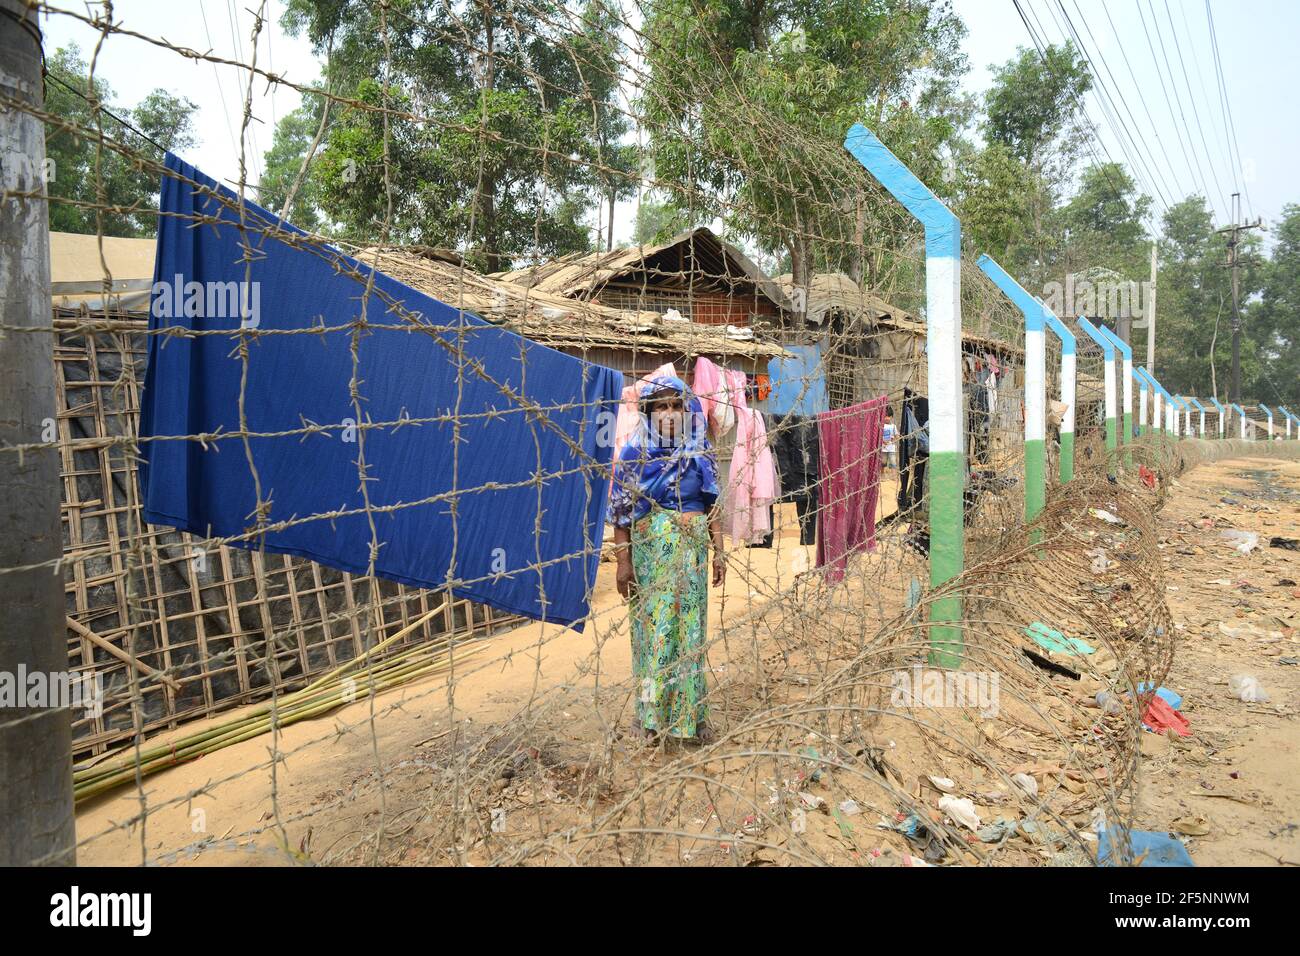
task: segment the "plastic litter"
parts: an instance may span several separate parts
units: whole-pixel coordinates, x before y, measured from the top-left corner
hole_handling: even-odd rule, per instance
[[[1030,797],[1037,797],[1039,790],[1036,778],[1026,773],[1017,773],[1011,776],[1012,782],[1021,792]]]
[[[975,810],[973,802],[968,798],[958,798],[951,796],[944,796],[939,800],[938,808],[949,816],[956,822],[973,831],[979,831],[981,824],[980,818]]]
[[[1269,701],[1269,696],[1260,684],[1257,678],[1253,675],[1239,674],[1231,677],[1229,681],[1229,688],[1233,696],[1243,702],[1250,703],[1263,703]]]
[[[1300,551],[1300,539],[1288,538],[1278,536],[1270,537],[1270,547],[1295,551]]]
[[[1281,638],[1281,632],[1275,631],[1268,631],[1250,623],[1244,623],[1239,626],[1232,626],[1220,621],[1218,627],[1219,631],[1226,636],[1233,638],[1253,637],[1260,638],[1270,638],[1276,640]]]
[[[1004,817],[1000,817],[992,823],[979,829],[976,834],[982,843],[996,843],[1015,833],[1018,828],[1018,822]]]
[[[1143,867],[1195,867],[1194,863],[1184,844],[1167,832],[1129,830],[1126,841],[1116,832],[1116,828],[1107,828],[1099,833],[1098,863],[1105,866],[1136,865]],[[1127,848],[1115,845],[1128,842]]]
[[[1176,710],[1180,710],[1182,705],[1183,697],[1174,691],[1162,686],[1155,688],[1155,693],[1167,703],[1172,708]],[[1139,694],[1148,692],[1151,688],[1151,684],[1143,682],[1138,685],[1138,690]]]
[[[1231,529],[1221,532],[1221,537],[1236,550],[1240,553],[1247,554],[1259,547],[1259,534],[1255,532],[1247,532]]]
[[[1051,628],[1042,622],[1036,621],[1025,629],[1025,634],[1049,652],[1057,652],[1072,655],[1089,655],[1095,653],[1095,649],[1082,639],[1067,637],[1059,631]]]
[[[904,835],[908,842],[922,850],[926,865],[942,861],[947,854],[947,850],[939,839],[915,813],[906,814],[900,813],[899,819],[892,823],[882,821],[881,828],[894,830]]]
[[[1189,721],[1178,711],[1174,709],[1160,696],[1154,696],[1149,705],[1142,723],[1149,729],[1162,734],[1171,731],[1178,736],[1189,736],[1191,732]]]
[[[1096,702],[1105,714],[1117,715],[1123,712],[1123,702],[1120,697],[1107,691],[1100,691],[1096,696]]]
[[[1120,524],[1123,522],[1117,516],[1107,510],[1094,508],[1089,508],[1089,512],[1092,516],[1112,524]]]

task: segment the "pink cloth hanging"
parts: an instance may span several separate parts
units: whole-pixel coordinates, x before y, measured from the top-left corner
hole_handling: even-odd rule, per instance
[[[849,554],[875,548],[875,523],[879,494],[882,435],[887,398],[883,396],[850,407],[817,414],[821,460],[819,532],[817,539],[817,567],[826,567],[825,580],[834,583],[843,579]]]
[[[699,357],[696,361],[691,388],[700,400],[706,419],[709,423],[710,434],[715,441],[729,432],[735,423],[735,405],[732,395],[731,372],[720,367],[705,357]]]
[[[767,441],[766,428],[761,412],[744,407],[736,411],[736,440],[728,478],[726,526],[734,542],[753,543],[765,537],[771,530],[769,507],[776,498],[777,481],[775,464]]]
[[[641,387],[648,383],[651,378],[664,376],[678,377],[673,363],[666,363],[632,385],[624,387],[615,425],[614,456],[615,460],[635,430],[639,416],[637,405],[637,396]]]

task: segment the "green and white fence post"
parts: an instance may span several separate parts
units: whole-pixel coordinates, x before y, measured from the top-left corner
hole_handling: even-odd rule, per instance
[[[1162,414],[1161,427],[1166,436],[1176,435],[1176,424],[1173,419],[1174,409],[1172,401],[1172,397],[1156,378],[1144,369],[1145,374],[1153,386],[1157,399],[1157,408]]]
[[[1140,370],[1135,368],[1130,376],[1137,382],[1139,390],[1139,432],[1142,436],[1146,436],[1149,430],[1148,417],[1148,386],[1146,380],[1140,375]]]
[[[1102,334],[1110,339],[1122,357],[1122,369],[1121,376],[1123,384],[1122,427],[1121,443],[1127,446],[1132,442],[1133,397],[1132,392],[1132,347],[1106,326],[1102,325],[1097,328]],[[1126,449],[1125,467],[1132,468],[1132,458],[1131,449]]]
[[[1163,396],[1160,389],[1153,376],[1144,367],[1140,370],[1151,386],[1153,403],[1152,424],[1153,431],[1158,435],[1167,430],[1167,419],[1164,414],[1163,403]]]
[[[1077,391],[1076,337],[1066,324],[1044,305],[1044,317],[1047,325],[1061,340],[1061,364],[1060,371],[1061,393],[1060,401],[1065,407],[1060,428],[1060,451],[1059,476],[1062,484],[1072,480],[1074,473],[1074,437]]]
[[[1243,408],[1238,403],[1234,403],[1229,406],[1239,414],[1239,422],[1240,438],[1244,440],[1247,438],[1246,415]]]
[[[1226,437],[1226,408],[1218,401],[1217,397],[1212,397],[1211,400],[1218,412],[1219,417],[1218,422],[1218,436],[1221,440]]]
[[[1199,412],[1199,437],[1203,440],[1205,437],[1205,421],[1206,411],[1204,407],[1198,399],[1194,397],[1189,400]]]
[[[1105,420],[1106,446],[1110,460],[1108,471],[1113,478],[1116,473],[1114,456],[1117,448],[1117,427],[1116,416],[1117,396],[1115,366],[1115,357],[1116,349],[1112,341],[1101,333],[1086,317],[1080,316],[1077,320],[1078,326],[1097,344],[1103,349],[1105,365],[1104,379],[1105,399]]]
[[[1279,406],[1279,409],[1285,417],[1286,431],[1286,439],[1290,441],[1292,434],[1292,426],[1295,416],[1284,406]]]
[[[1024,449],[1025,465],[1025,522],[1030,524],[1037,518],[1045,505],[1046,487],[1045,431],[1046,411],[1045,337],[1044,332],[1045,306],[1025,290],[987,254],[980,256],[977,265],[1022,313],[1025,323]]]
[[[1159,434],[1159,422],[1156,401],[1158,397],[1158,391],[1144,367],[1136,367],[1133,371],[1133,377],[1138,383],[1142,394],[1141,427],[1142,435]],[[1149,394],[1151,401],[1151,412],[1149,416],[1145,405]]]
[[[1265,437],[1266,441],[1272,441],[1274,437],[1273,424],[1274,426],[1274,416],[1272,410],[1267,406],[1261,403],[1258,407],[1267,415],[1267,432]]]
[[[866,126],[853,124],[843,144],[868,172],[923,225],[926,241],[927,386],[929,405],[929,460],[930,574],[932,587],[938,587],[961,574],[964,567],[964,513],[965,455],[961,408],[960,221]],[[961,666],[963,651],[961,598],[955,594],[929,603],[931,665],[949,667]]]

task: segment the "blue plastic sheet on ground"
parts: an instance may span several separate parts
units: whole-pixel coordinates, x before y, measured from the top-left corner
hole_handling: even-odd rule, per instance
[[[1135,864],[1142,867],[1195,867],[1194,863],[1184,844],[1167,832],[1130,830],[1128,834],[1129,852],[1125,853],[1112,839],[1112,828],[1106,828],[1099,834],[1098,863],[1105,866],[1126,866]]]
[[[1161,686],[1156,688],[1155,694],[1163,699],[1172,709],[1180,711],[1183,699],[1181,695],[1165,687]],[[1138,688],[1138,693],[1145,693],[1150,690],[1152,684],[1145,682],[1141,682]]]
[[[544,347],[376,273],[370,296],[365,296],[368,267],[320,243],[293,245],[265,234],[266,226],[279,226],[292,243],[305,235],[252,203],[243,206],[250,255],[245,263],[237,196],[170,154],[162,186],[151,330],[181,329],[219,333],[202,336],[151,335],[141,417],[141,476],[146,520],[208,538],[246,535],[257,526],[253,463],[271,531],[232,544],[295,555],[355,574],[367,574],[373,545],[375,575],[420,588],[439,588],[510,613],[581,627],[597,570],[612,451],[612,423],[623,383],[622,374]],[[241,387],[249,440],[150,440],[240,431]],[[320,433],[257,438],[311,424],[332,427]],[[370,512],[360,490],[359,453],[363,447]],[[247,382],[238,350],[241,327],[247,330]],[[366,322],[397,327],[352,329],[364,307]],[[273,334],[320,328],[315,334]],[[356,419],[378,426],[359,431]],[[361,415],[350,391],[355,380]]]

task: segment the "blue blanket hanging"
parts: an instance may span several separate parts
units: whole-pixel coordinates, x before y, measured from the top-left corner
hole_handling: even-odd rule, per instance
[[[334,249],[306,242],[300,249],[265,233],[276,225],[293,241],[305,234],[245,200],[246,242],[254,250],[246,272],[237,195],[170,154],[162,188],[150,331],[190,330],[214,335],[151,335],[141,414],[141,479],[146,520],[207,538],[247,535],[257,529],[255,486],[242,438],[165,440],[183,436],[240,432],[240,327],[250,330],[244,405],[249,433],[276,433],[321,424],[327,431],[248,439],[270,525],[288,524],[234,543],[242,547],[296,555],[354,574],[367,574],[374,537],[376,576],[422,588],[451,588],[453,594],[509,612],[581,628],[598,564],[612,448],[607,440],[623,383],[621,373],[554,351],[376,273],[365,311],[366,321],[403,328],[365,329],[357,338],[358,367],[353,372],[352,329],[284,335],[274,332],[342,327],[361,317],[365,286],[348,271],[369,275],[368,267]],[[370,423],[418,422],[358,430],[350,385],[356,374],[362,419]],[[359,448],[364,448],[374,535],[360,489]]]

